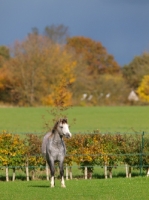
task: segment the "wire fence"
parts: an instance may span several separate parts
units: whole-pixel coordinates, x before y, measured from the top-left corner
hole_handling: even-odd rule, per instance
[[[74,177],[81,177],[87,179],[89,176],[89,178],[93,177],[94,178],[99,177],[104,178],[108,178],[108,175],[111,179],[112,177],[112,173],[114,170],[114,176],[115,178],[117,173],[117,177],[124,176],[124,173],[126,177],[131,177],[134,172],[135,177],[136,176],[145,176],[145,175],[149,176],[149,171],[148,173],[149,165],[149,164],[144,164],[142,158],[148,157],[149,153],[133,153],[119,154],[106,153],[102,154],[85,154],[73,155],[73,157],[86,156],[90,156],[98,158],[102,156],[108,156],[125,157],[134,157],[134,156],[138,158],[138,164],[132,165],[122,162],[119,161],[113,164],[86,164],[81,164],[77,165],[76,163],[71,163],[71,165],[64,163],[65,172],[66,171],[67,171],[66,175],[66,179],[68,179],[69,175],[67,174],[71,173],[71,178],[74,170]],[[0,180],[4,179],[4,175],[6,177],[6,181],[10,180],[8,170],[10,170],[10,171],[15,169],[15,173],[17,174],[17,170],[22,170],[25,174],[20,175],[22,176],[22,177],[26,175],[29,178],[27,180],[32,179],[32,175],[28,175],[34,171],[34,176],[40,172],[40,176],[41,176],[43,180],[44,175],[48,181],[49,179],[50,173],[45,161],[45,165],[41,164],[34,165],[30,165],[28,161],[28,163],[24,162],[24,164],[20,165],[19,165],[0,166],[0,169],[3,170],[3,174],[1,170],[0,176]],[[28,160],[31,158],[38,158],[43,156],[40,154],[35,154],[37,155],[33,155],[27,156]],[[66,157],[72,157],[72,155],[67,154]],[[15,156],[13,158],[23,157],[21,156]],[[12,175],[12,171],[10,176],[15,176],[13,175]],[[29,171],[27,175],[27,170]],[[57,169],[58,165],[56,165]],[[11,157],[10,155],[9,158]]]

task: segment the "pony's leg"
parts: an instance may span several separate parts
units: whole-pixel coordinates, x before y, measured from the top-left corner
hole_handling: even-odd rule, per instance
[[[54,187],[55,185],[54,174],[55,174],[54,161],[52,160],[50,160],[49,164],[51,175],[51,182],[50,183],[51,187]]]
[[[51,187],[52,189],[55,185],[54,178],[54,176],[51,176]]]
[[[61,187],[65,188],[66,186],[65,185],[64,176],[62,176],[61,181]]]
[[[61,187],[65,188],[66,186],[65,187],[64,175],[63,162],[60,162],[60,166],[59,164],[60,169],[61,183]]]

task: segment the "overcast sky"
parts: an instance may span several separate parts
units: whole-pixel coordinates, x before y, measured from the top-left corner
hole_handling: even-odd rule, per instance
[[[17,40],[24,40],[28,33],[32,31],[32,28],[37,27],[41,34],[46,26],[63,24],[69,28],[70,36],[80,36],[89,37],[96,41],[100,41],[110,54],[112,54],[117,62],[122,66],[131,62],[136,55],[140,55],[144,52],[149,50],[149,0],[0,0],[0,45],[11,45]]]

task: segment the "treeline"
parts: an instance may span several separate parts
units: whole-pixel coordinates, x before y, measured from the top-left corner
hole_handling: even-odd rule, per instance
[[[149,102],[148,81],[149,83],[149,55],[148,53],[135,57],[130,64],[122,67],[115,60],[113,56],[108,53],[106,49],[101,43],[88,38],[78,36],[74,37],[69,37],[68,28],[62,25],[54,26],[45,27],[44,33],[40,34],[37,28],[34,28],[32,32],[22,41],[17,41],[9,48],[5,46],[0,46],[0,103],[22,106],[30,106],[47,105],[51,106],[55,105],[53,99],[57,100],[57,94],[64,101],[66,105],[118,105],[129,104],[128,96],[132,89],[139,95],[142,105],[142,101]]]
[[[142,135],[136,134],[102,134],[97,132],[90,134],[77,134],[73,135],[71,139],[66,139],[65,141],[67,149],[67,155],[65,159],[65,165],[69,166],[70,170],[75,163],[84,171],[86,170],[86,177],[91,178],[95,166],[100,166],[105,168],[105,178],[107,178],[108,172],[110,177],[112,178],[112,169],[120,165],[125,164],[126,168],[126,176],[131,178],[131,171],[132,167],[139,169],[146,169],[149,176],[149,139],[145,137],[145,142],[143,142],[143,146],[141,146],[142,140]],[[41,154],[41,145],[43,137],[33,134],[28,134],[23,138],[18,135],[8,133],[4,131],[0,134],[0,168],[6,169],[6,180],[9,180],[8,170],[9,168],[13,169],[13,180],[15,180],[15,174],[16,170],[22,169],[26,174],[28,181],[31,176],[33,180],[35,176],[35,171],[44,170],[46,165],[45,160]]]

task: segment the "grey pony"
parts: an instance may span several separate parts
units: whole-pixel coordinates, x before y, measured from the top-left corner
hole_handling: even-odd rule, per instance
[[[63,118],[65,119],[61,119],[56,122],[51,132],[49,132],[44,136],[42,144],[42,153],[46,160],[49,166],[51,174],[51,187],[54,187],[55,185],[54,176],[55,172],[55,168],[54,165],[55,161],[59,161],[60,174],[61,178],[61,187],[67,187],[65,186],[64,175],[64,171],[63,164],[66,153],[66,147],[63,138],[63,136],[67,138],[71,138],[71,134],[69,130],[69,126],[67,122],[67,119]]]

